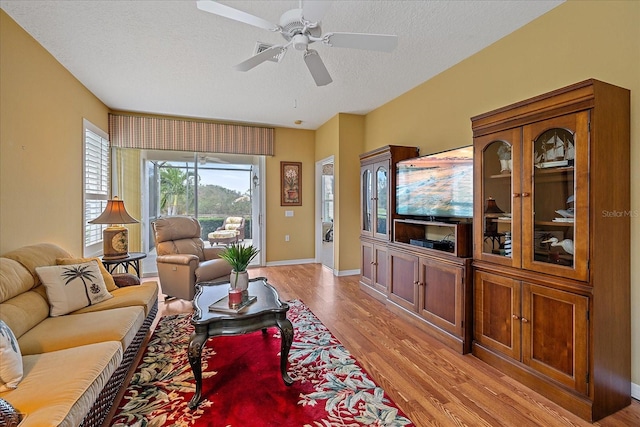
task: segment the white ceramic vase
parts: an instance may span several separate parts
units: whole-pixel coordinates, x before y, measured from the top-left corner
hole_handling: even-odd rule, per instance
[[[248,297],[248,271],[237,272],[232,270],[230,277],[230,281],[231,287],[242,291],[243,299]]]

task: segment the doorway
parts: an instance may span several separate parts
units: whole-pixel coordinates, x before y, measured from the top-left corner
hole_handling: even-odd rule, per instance
[[[334,194],[335,186],[334,163],[334,157],[331,156],[316,163],[316,227],[316,260],[329,269],[334,270]]]
[[[144,222],[145,249],[148,255],[144,262],[144,273],[152,275],[158,271],[155,262],[155,245],[153,233],[152,222],[161,216],[182,215],[192,216],[198,219],[202,228],[202,238],[206,247],[212,246],[207,239],[208,234],[221,225],[226,217],[239,215],[245,219],[245,240],[239,243],[247,245],[251,244],[261,250],[251,264],[253,266],[263,265],[266,258],[262,245],[264,234],[261,226],[263,199],[262,188],[264,156],[237,155],[149,150],[145,152],[144,158],[145,184],[147,188],[143,189],[148,221]]]

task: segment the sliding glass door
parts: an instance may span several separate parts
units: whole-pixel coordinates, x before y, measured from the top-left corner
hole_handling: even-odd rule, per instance
[[[147,194],[146,205],[148,216],[146,235],[148,240],[147,251],[149,255],[144,270],[148,274],[155,272],[153,221],[162,216],[185,215],[198,218],[202,228],[202,238],[207,246],[216,246],[208,242],[208,234],[219,228],[227,217],[243,217],[245,221],[244,244],[252,244],[260,249],[261,245],[261,232],[260,225],[262,198],[260,191],[260,166],[265,161],[258,156],[249,156],[157,151],[146,151],[145,156],[145,184],[147,188],[142,189],[143,194]],[[262,257],[258,257],[254,260],[253,265],[262,265]]]

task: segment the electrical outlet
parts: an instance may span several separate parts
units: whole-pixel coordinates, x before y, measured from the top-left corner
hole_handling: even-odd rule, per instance
[[[289,235],[285,235],[285,241],[288,242],[290,241],[290,237]]]

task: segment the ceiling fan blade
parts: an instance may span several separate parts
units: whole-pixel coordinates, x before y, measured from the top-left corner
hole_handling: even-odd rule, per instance
[[[222,4],[212,0],[198,0],[197,5],[198,9],[221,16],[244,23],[271,31],[278,31],[281,27],[268,21],[245,12]]]
[[[370,50],[389,52],[393,51],[397,45],[398,41],[398,35],[373,34],[359,33],[327,33],[323,38],[324,43],[328,44],[329,46],[336,47],[352,48]]]
[[[306,51],[304,55],[304,60],[309,70],[317,85],[318,86],[323,86],[328,84],[332,82],[332,79],[317,51],[311,49]]]
[[[277,46],[273,46],[246,60],[234,66],[233,68],[238,71],[247,71],[268,60],[274,57],[279,54],[282,50],[287,47],[278,45]]]
[[[302,15],[305,20],[311,22],[320,22],[331,5],[331,1],[309,0],[302,0]]]

